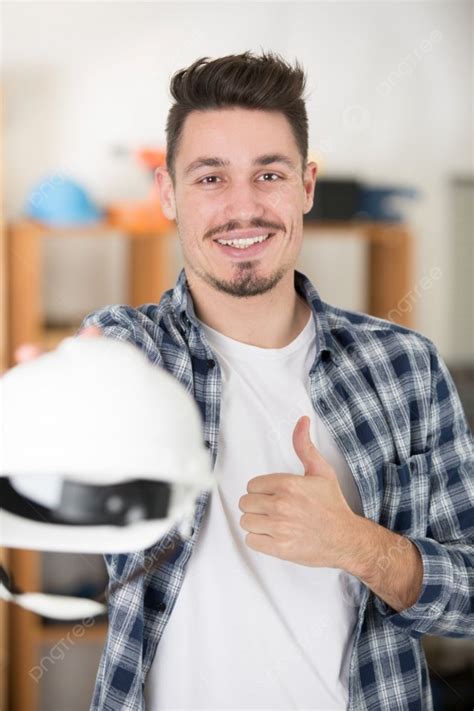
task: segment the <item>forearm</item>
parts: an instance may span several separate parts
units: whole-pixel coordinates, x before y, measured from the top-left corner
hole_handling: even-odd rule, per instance
[[[351,541],[350,552],[344,566],[347,571],[361,580],[390,607],[399,612],[412,606],[418,598],[422,589],[423,567],[421,556],[416,546],[407,538],[391,531],[368,519],[356,516],[351,532]]]

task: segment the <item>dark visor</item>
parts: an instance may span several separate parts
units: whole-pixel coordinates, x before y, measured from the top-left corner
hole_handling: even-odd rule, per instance
[[[54,509],[46,507],[19,493],[12,485],[9,479],[0,477],[0,508],[26,519],[38,522],[81,526],[108,525],[125,526],[137,521],[167,518],[171,491],[169,482],[149,480],[135,480],[104,486],[93,485],[64,480],[59,505]]]

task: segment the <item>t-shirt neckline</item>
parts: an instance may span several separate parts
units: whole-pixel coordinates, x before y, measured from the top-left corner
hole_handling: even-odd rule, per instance
[[[280,348],[264,348],[245,343],[231,338],[212,328],[198,319],[198,321],[203,330],[210,345],[220,352],[244,359],[253,360],[256,358],[262,359],[273,360],[284,359],[298,350],[305,344],[314,339],[315,329],[312,311],[306,324],[297,336],[288,344]]]

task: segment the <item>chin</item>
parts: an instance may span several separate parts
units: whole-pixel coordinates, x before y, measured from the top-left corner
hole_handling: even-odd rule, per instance
[[[243,266],[246,262],[241,262],[242,267],[238,270],[244,272],[236,275],[234,271],[230,276],[221,275],[210,277],[209,282],[217,291],[241,298],[261,295],[270,291],[277,285],[284,275],[287,270],[281,269],[268,273],[261,273],[263,271],[249,270],[245,273]]]

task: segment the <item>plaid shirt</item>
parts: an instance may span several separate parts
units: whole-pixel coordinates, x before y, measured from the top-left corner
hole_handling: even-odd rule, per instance
[[[430,710],[432,705],[427,667],[421,644],[422,634],[465,637],[474,635],[474,585],[473,440],[453,381],[433,342],[417,332],[365,314],[344,310],[323,302],[307,277],[295,270],[295,287],[311,307],[317,333],[316,356],[310,371],[311,399],[316,412],[325,422],[347,460],[360,493],[365,517],[410,538],[421,553],[424,573],[421,594],[413,606],[397,613],[363,585],[349,671],[349,709],[356,711]],[[95,711],[144,710],[144,683],[159,642],[178,595],[188,562],[196,543],[209,494],[203,491],[196,501],[194,525],[188,538],[180,538],[171,558],[157,570],[146,564],[170,543],[168,535],[146,551],[105,556],[111,582],[123,581],[140,565],[149,572],[112,591],[109,603],[109,629],[98,673],[91,709]],[[107,336],[136,344],[152,362],[171,372],[195,398],[202,416],[205,440],[216,463],[222,382],[219,366],[197,320],[183,269],[174,288],[164,293],[159,304],[145,304],[137,309],[124,305],[107,306],[88,315],[82,325],[99,325]],[[388,566],[395,549],[379,565]],[[178,668],[175,683],[181,683]]]

